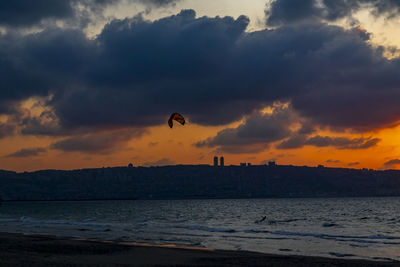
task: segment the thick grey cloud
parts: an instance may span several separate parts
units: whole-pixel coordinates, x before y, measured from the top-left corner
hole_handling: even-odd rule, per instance
[[[320,16],[320,9],[316,5],[316,1],[312,0],[277,0],[275,1],[270,1],[265,11],[267,18],[267,24],[272,26],[290,23],[296,22],[300,20],[308,19],[312,19],[316,16]]]
[[[314,22],[323,19],[329,21],[334,21],[343,18],[353,19],[351,15],[362,9],[368,8],[372,10],[372,14],[379,16],[383,15],[390,18],[400,15],[400,2],[396,0],[273,0],[267,3],[267,8],[265,11],[267,18],[267,25],[275,26],[301,22],[299,21]]]
[[[383,167],[386,168],[392,168],[397,166],[400,165],[400,159],[393,159],[391,160],[390,160],[384,163]]]
[[[29,25],[37,23],[46,18],[63,18],[68,17],[73,15],[73,9],[71,5],[72,0],[59,0],[55,1],[51,0],[37,0],[33,1],[27,0],[11,0],[13,1],[2,0],[0,3],[0,24],[17,26],[22,25]]]
[[[0,35],[0,79],[1,83],[0,88],[0,113],[10,113],[14,112],[15,103],[33,96],[47,96],[57,91],[63,90],[76,85],[79,72],[90,55],[90,50],[93,46],[86,38],[83,32],[74,30],[51,29],[44,32],[27,35],[23,35],[11,33],[4,35]]]
[[[142,129],[133,129],[131,130],[117,130],[115,131],[92,134],[81,135],[75,136],[53,143],[49,148],[59,150],[66,152],[100,153],[107,154],[113,152],[118,149],[124,149],[128,141],[134,138],[137,138],[141,136],[146,132]]]
[[[182,0],[137,0],[141,3],[147,5],[152,5],[160,7],[169,5],[173,5]]]
[[[3,138],[7,136],[13,135],[15,131],[15,127],[6,123],[0,123],[0,138]]]
[[[65,19],[75,17],[79,14],[81,15],[85,13],[86,17],[89,13],[100,13],[105,7],[123,2],[123,0],[33,0],[11,0],[13,1],[2,0],[0,3],[0,25],[17,27],[24,26],[31,26],[37,24],[46,19]],[[172,4],[180,0],[125,0],[125,2],[140,3],[146,6],[153,7],[160,7]],[[83,9],[85,12],[81,13]]]
[[[141,17],[123,20],[116,20],[106,26],[95,42],[98,48],[90,66],[84,74],[86,86],[78,90],[69,91],[65,94],[56,95],[53,101],[57,114],[65,125],[97,125],[113,123],[123,125],[154,125],[165,121],[173,110],[189,115],[192,121],[205,124],[219,124],[233,121],[242,116],[243,112],[252,112],[260,103],[229,96],[224,81],[229,80],[226,65],[236,41],[243,34],[248,22],[247,18],[239,17],[236,21],[232,18],[196,18],[193,10],[185,10],[178,15],[151,22],[144,21]],[[74,103],[73,109],[69,103]]]
[[[286,108],[278,108],[271,114],[265,114],[259,113],[249,117],[244,123],[235,128],[228,128],[221,131],[214,137],[195,143],[195,146],[199,148],[204,147],[217,147],[220,152],[237,153],[245,153],[258,152],[264,150],[269,144],[287,137],[291,134],[290,126],[295,120],[294,115]]]
[[[235,20],[231,18],[195,18],[193,11],[187,10],[176,16],[168,17],[152,23],[144,21],[138,16],[132,20],[115,21],[107,25],[96,41],[100,47],[99,54],[95,56],[93,64],[85,74],[87,87],[69,92],[53,100],[58,115],[64,124],[79,125],[93,125],[114,123],[151,125],[161,123],[172,110],[177,110],[189,116],[192,122],[209,125],[222,124],[232,122],[274,100],[291,99],[295,107],[303,116],[312,118],[316,123],[329,126],[367,130],[391,124],[400,114],[400,108],[395,104],[400,98],[397,88],[400,81],[398,61],[389,61],[382,56],[381,51],[371,47],[365,32],[358,30],[347,31],[338,27],[323,25],[292,27],[283,27],[273,31],[266,31],[244,33],[248,20],[243,16]],[[371,105],[379,112],[372,114]],[[355,107],[354,101],[360,102]],[[69,103],[74,103],[73,109]]]
[[[49,136],[64,136],[72,134],[71,132],[64,129],[53,119],[48,120],[45,118],[47,113],[43,113],[38,117],[27,117],[23,119],[21,130],[21,134],[26,135]]]
[[[318,135],[310,138],[306,141],[305,145],[312,145],[318,147],[334,146],[335,147],[339,149],[364,149],[372,147],[376,145],[380,140],[379,138],[354,138],[340,137],[336,137],[322,136]]]
[[[309,137],[310,136],[294,134],[293,136],[284,141],[277,145],[277,148],[282,149],[293,149],[300,148],[307,145],[318,147],[326,147],[330,146],[334,147],[338,149],[366,149],[374,146],[381,140],[378,138],[357,138],[339,137],[323,136],[317,135]]]
[[[236,121],[276,101],[292,102],[292,108],[313,125],[326,126],[339,130],[348,129],[365,131],[392,126],[400,120],[400,59],[389,60],[383,57],[381,48],[372,47],[368,41],[369,34],[359,29],[346,30],[342,28],[318,23],[295,26],[283,26],[273,30],[265,30],[249,33],[245,32],[249,20],[244,16],[234,19],[230,17],[196,18],[194,10],[185,10],[178,14],[151,22],[139,16],[128,19],[111,21],[95,39],[89,39],[79,30],[47,29],[43,32],[26,35],[8,34],[0,37],[0,102],[4,113],[17,102],[33,96],[53,96],[45,103],[55,116],[56,122],[49,125],[45,117],[27,117],[22,123],[22,133],[29,134],[39,133],[53,135],[73,134],[77,129],[105,129],[111,127],[142,127],[165,123],[170,113],[177,111],[183,113],[191,122],[206,125],[219,125]],[[233,135],[227,129],[225,135]]]
[[[47,150],[46,148],[42,148],[38,147],[40,148],[25,148],[17,151],[6,156],[7,157],[14,157],[18,158],[31,157],[38,156],[44,154]]]
[[[308,137],[307,135],[295,133],[287,139],[283,141],[276,146],[279,149],[294,149],[303,147],[307,141]]]
[[[235,128],[227,128],[218,132],[216,136],[198,142],[193,145],[199,148],[205,147],[212,148],[216,148],[218,152],[237,153],[250,153],[263,151],[272,143],[282,141],[275,146],[279,149],[297,149],[305,146],[326,147],[334,147],[338,149],[366,149],[374,146],[381,140],[377,138],[355,138],[314,135],[315,129],[310,126],[308,121],[298,117],[290,107],[278,107],[270,114],[265,114],[257,113],[247,118],[245,122]],[[299,130],[292,130],[296,124],[301,124]]]

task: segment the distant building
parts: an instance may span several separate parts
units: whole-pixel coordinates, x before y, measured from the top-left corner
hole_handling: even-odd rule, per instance
[[[251,166],[251,163],[247,163],[247,166]]]
[[[213,160],[213,166],[216,167],[218,166],[218,158],[216,155]]]
[[[128,168],[133,168],[133,164],[131,163],[129,163],[128,166]]]
[[[220,166],[223,167],[224,165],[224,158],[222,155],[220,158]]]
[[[318,165],[318,168],[324,168],[324,165]]]
[[[240,166],[245,167],[246,165],[246,163],[240,163]]]
[[[276,162],[274,161],[269,161],[268,163],[268,167],[269,166],[271,167],[276,166]]]

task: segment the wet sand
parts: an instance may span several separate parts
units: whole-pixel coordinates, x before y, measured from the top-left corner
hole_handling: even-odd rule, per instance
[[[84,240],[45,236],[0,233],[0,266],[292,266],[400,266],[400,262],[385,262],[358,260],[337,259],[317,257],[275,255],[243,251],[230,251],[173,246],[161,246],[139,243],[129,243],[106,241]]]

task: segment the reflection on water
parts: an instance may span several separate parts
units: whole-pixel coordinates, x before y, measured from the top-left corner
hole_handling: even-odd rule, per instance
[[[221,249],[246,250],[272,253],[314,255],[332,257],[400,260],[400,198],[337,198],[333,199],[261,199],[215,200],[105,201],[71,202],[24,202],[4,203],[0,208],[0,231],[47,234],[89,238],[111,239],[123,241],[132,241],[165,244],[171,243],[180,245],[205,247]]]

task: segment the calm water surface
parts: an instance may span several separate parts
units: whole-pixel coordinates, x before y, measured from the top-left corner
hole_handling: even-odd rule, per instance
[[[134,241],[164,244],[168,243],[224,249],[256,251],[270,253],[310,255],[332,257],[400,260],[400,198],[338,198],[334,199],[252,199],[230,200],[159,200],[64,202],[15,202],[3,203],[0,207],[0,231],[34,234],[48,234],[62,236],[109,239],[125,241]],[[263,216],[267,216],[264,221],[257,223]]]

